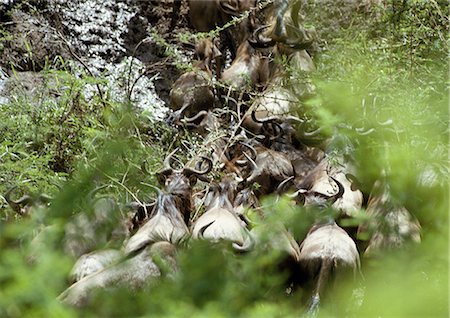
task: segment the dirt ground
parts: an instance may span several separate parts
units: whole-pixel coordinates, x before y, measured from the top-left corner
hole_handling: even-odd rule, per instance
[[[177,39],[177,34],[191,31],[187,17],[188,9],[187,4],[184,0],[175,25],[172,26],[173,1],[109,1],[92,0],[70,1],[52,0],[20,1],[15,0],[5,2],[0,5],[1,29],[3,36],[0,43],[0,68],[11,75],[13,69],[17,72],[39,72],[48,66],[52,67],[54,61],[59,55],[64,59],[76,60],[74,53],[88,65],[103,71],[106,63],[118,63],[125,57],[135,57],[146,65],[148,78],[160,73],[154,84],[156,92],[162,101],[167,102],[171,86],[180,73],[171,60],[166,58],[164,48],[159,46],[152,41],[142,41],[149,36],[149,29],[157,33],[167,42],[177,47],[183,55],[192,56],[193,46],[182,45]],[[81,11],[93,9],[92,18],[87,14],[76,16],[73,12],[75,7]],[[129,19],[123,18],[124,12]]]

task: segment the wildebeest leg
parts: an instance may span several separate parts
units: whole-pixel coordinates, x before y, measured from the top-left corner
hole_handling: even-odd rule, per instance
[[[221,56],[217,57],[215,60],[216,68],[215,66],[216,77],[219,78],[221,77],[222,70],[224,66],[225,62],[225,59],[222,54]]]
[[[287,0],[279,0],[276,4],[277,8],[276,9],[276,20],[275,35],[277,38],[284,39],[286,36],[286,31],[285,24],[283,20],[286,12],[288,8],[288,4],[289,4]]]
[[[232,34],[229,29],[227,29],[223,31],[223,37],[225,41],[224,42],[228,47],[230,52],[231,60],[234,60],[236,57],[236,50],[237,50],[235,42]]]
[[[170,27],[172,30],[175,26],[178,20],[179,16],[179,14],[181,6],[181,1],[183,0],[173,0],[173,7],[171,19],[171,23]]]
[[[321,267],[320,268],[315,289],[314,289],[310,304],[308,309],[308,313],[313,315],[317,313],[320,303],[320,296],[322,293],[323,289],[327,282],[333,265],[333,260],[329,258],[324,258],[321,263]]]

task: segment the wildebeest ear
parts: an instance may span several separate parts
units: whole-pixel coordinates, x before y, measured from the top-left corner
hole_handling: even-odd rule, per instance
[[[227,0],[223,1],[218,1],[219,7],[224,13],[229,14],[234,16],[237,15],[239,11],[238,4],[236,3],[231,3],[231,1]],[[234,6],[232,5],[234,4]]]
[[[156,173],[156,176],[158,181],[161,186],[164,186],[166,181],[167,177],[173,173],[172,169],[165,169]]]
[[[198,179],[196,175],[191,175],[187,178],[189,179],[189,183],[192,187],[193,186],[196,184],[197,180]]]

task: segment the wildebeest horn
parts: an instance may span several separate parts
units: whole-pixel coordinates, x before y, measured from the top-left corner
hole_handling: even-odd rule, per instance
[[[32,197],[28,195],[23,196],[17,200],[12,200],[11,197],[11,192],[17,188],[17,186],[13,186],[5,193],[4,198],[14,211],[20,214],[21,206],[22,205],[26,205],[32,202]]]
[[[243,154],[253,166],[256,170],[258,167],[255,161],[249,156],[245,153],[243,153]]]
[[[310,48],[314,41],[313,40],[307,41],[294,41],[286,40],[283,44],[291,48],[291,49],[300,50],[304,50]]]
[[[299,196],[300,195],[304,196],[305,193],[307,193],[307,190],[303,189],[300,189],[295,192],[291,194],[287,194],[285,195],[289,198],[295,198]]]
[[[213,164],[212,160],[209,158],[202,156],[201,155],[202,162],[206,162],[208,164],[207,165],[206,169],[202,170],[199,170],[191,168],[187,168],[187,167],[183,169],[183,174],[185,174],[187,176],[194,175],[201,180],[206,182],[208,181],[210,181],[203,176],[208,173],[212,170]]]
[[[241,246],[237,243],[235,241],[232,245],[232,247],[236,250],[240,252],[247,252],[253,249],[255,245],[255,240],[252,235],[252,234],[248,232],[248,236],[247,234],[246,239]]]
[[[178,150],[178,148],[177,148],[173,150],[165,159],[163,163],[164,167],[164,169],[169,169],[173,170],[173,168],[171,166],[171,160],[173,156]]]
[[[104,188],[110,186],[107,184],[99,186],[98,186],[92,190],[87,194],[87,197],[91,200],[93,200],[98,191],[99,191]]]
[[[275,192],[278,193],[280,193],[283,189],[283,188],[287,183],[293,179],[294,179],[294,176],[291,176],[287,178],[280,183],[277,188]]]
[[[246,148],[250,150],[250,155],[252,155],[248,157],[253,161],[256,160],[257,154],[256,149],[252,146],[250,144],[246,143],[243,142],[242,145],[246,147]]]
[[[197,126],[195,123],[197,120],[201,118],[202,121],[203,119],[208,113],[208,112],[204,110],[202,111],[201,111],[197,114],[192,117],[186,118],[186,117],[182,119],[182,122],[186,123],[188,125],[196,127]]]
[[[46,194],[42,194],[38,197],[40,201],[40,202],[45,203],[50,203],[53,199],[54,198]]]
[[[165,179],[164,177],[169,175],[172,174],[173,170],[172,168],[167,168],[169,169],[163,169],[161,170],[156,173],[157,177],[158,180],[161,185],[164,185]],[[148,171],[147,166],[147,162],[144,160],[141,164],[141,170],[146,174],[150,175],[151,173]]]
[[[305,132],[301,132],[302,137],[315,137],[320,134],[322,129],[320,127],[315,130],[309,132],[303,131]]]
[[[275,137],[277,138],[284,134],[284,131],[280,124],[279,124],[275,121],[281,118],[278,116],[273,116],[267,117],[263,119],[258,119],[256,116],[256,112],[254,109],[251,114],[251,117],[253,121],[257,123],[262,125],[263,130],[268,133],[269,132],[268,128],[270,123],[271,124],[274,132],[276,135]],[[276,131],[275,127],[279,128],[280,133],[278,134],[275,133]]]
[[[338,191],[335,195],[329,196],[325,194],[314,191],[310,192],[310,190],[304,189],[302,188],[298,190],[298,191],[291,195],[288,195],[288,197],[294,198],[298,196],[302,196],[301,197],[304,202],[305,196],[305,194],[311,194],[315,196],[320,197],[328,201],[330,205],[334,204],[339,198],[343,196],[344,192],[345,191],[343,186],[338,180],[333,177],[329,177],[335,182],[338,187]]]
[[[164,185],[165,181],[165,177],[172,174],[174,170],[170,165],[172,157],[177,151],[179,149],[177,148],[171,152],[165,159],[163,163],[164,168],[156,173],[158,181],[161,185]]]
[[[284,130],[280,124],[274,121],[270,122],[266,122],[263,124],[263,130],[265,130],[268,134],[270,133],[268,129],[269,123],[270,123],[271,126],[274,134],[273,139],[277,139],[283,135],[284,134]],[[277,128],[279,132],[277,134]]]
[[[285,195],[289,198],[294,199],[296,199],[296,201],[302,204],[305,204],[306,199],[305,194],[308,193],[308,190],[304,189],[300,189],[295,192],[291,194],[289,194]]]
[[[178,150],[178,148],[177,148],[171,152],[165,159],[163,163],[163,167],[165,167],[156,174],[161,175],[168,175],[172,174],[173,170],[174,170],[171,166],[171,160],[173,156]]]
[[[331,179],[335,182],[338,187],[338,193],[331,197],[329,198],[332,199],[331,204],[332,204],[338,200],[344,193],[344,188],[342,184],[336,179],[335,178],[330,176]]]
[[[248,40],[249,44],[253,46],[255,48],[267,48],[275,45],[276,41],[270,38],[262,38],[261,33],[271,25],[264,25],[255,30],[253,34]]]
[[[333,204],[343,195],[344,191],[344,188],[340,182],[333,177],[330,176],[331,179],[335,182],[338,187],[339,190],[338,191],[335,195],[329,196],[325,194],[314,191],[310,193],[316,196],[321,197],[327,200],[329,200],[328,203],[329,201],[331,206]],[[299,193],[305,193],[310,192],[301,188],[302,192]]]
[[[199,237],[204,238],[204,233],[208,227],[214,223],[215,221],[216,220],[212,221],[209,223],[203,226],[199,231]]]
[[[375,131],[375,129],[374,128],[370,128],[366,130],[364,129],[366,128],[362,127],[360,128],[355,128],[355,130],[358,134],[363,136],[368,135]]]
[[[277,118],[273,116],[271,117],[266,117],[266,118],[262,120],[257,118],[256,115],[256,110],[253,110],[251,113],[251,117],[254,122],[261,124],[263,124],[267,122],[270,122],[276,119]]]

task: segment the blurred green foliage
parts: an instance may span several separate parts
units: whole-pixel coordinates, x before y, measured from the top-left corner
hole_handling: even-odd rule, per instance
[[[56,197],[51,207],[36,209],[30,218],[18,218],[2,199],[0,203],[0,317],[144,316],[165,317],[297,317],[302,314],[301,291],[289,293],[285,284],[286,274],[278,270],[280,255],[269,250],[257,250],[248,255],[235,255],[227,244],[210,245],[203,242],[191,242],[188,249],[179,249],[179,271],[151,284],[140,292],[117,289],[97,292],[88,308],[78,311],[61,305],[55,298],[68,286],[67,275],[74,261],[62,253],[61,243],[65,222],[81,211],[89,211],[86,194],[99,185],[109,185],[100,192],[122,203],[137,199],[148,203],[154,195],[146,184],[156,184],[155,178],[139,169],[145,160],[151,173],[160,168],[164,151],[181,144],[180,140],[193,137],[169,129],[162,123],[150,122],[136,111],[131,103],[120,104],[112,102],[107,95],[103,101],[96,94],[88,99],[84,94],[86,85],[103,84],[102,80],[84,74],[78,75],[62,61],[41,73],[43,81],[37,93],[30,95],[19,84],[6,104],[1,104],[0,143],[0,193],[4,194],[12,185],[19,185],[19,193],[49,193]],[[391,187],[394,201],[407,207],[421,222],[423,243],[387,253],[381,257],[362,260],[364,279],[361,283],[364,298],[360,307],[338,295],[322,307],[319,317],[448,317],[448,81],[447,73],[448,31],[448,1],[406,1],[386,0],[379,6],[350,6],[344,1],[317,1],[304,6],[306,22],[316,27],[321,39],[315,61],[317,68],[311,79],[317,89],[317,95],[305,102],[308,111],[325,133],[335,136],[329,146],[330,153],[342,154],[356,165],[363,192],[367,195],[374,181],[384,173]],[[282,200],[278,202],[269,197],[265,202],[268,224],[281,222],[290,226],[298,239],[304,237],[314,218],[307,212]],[[51,225],[39,247],[30,243],[37,231],[46,225]],[[292,71],[302,82],[305,74]],[[32,264],[30,253],[38,256]]]

